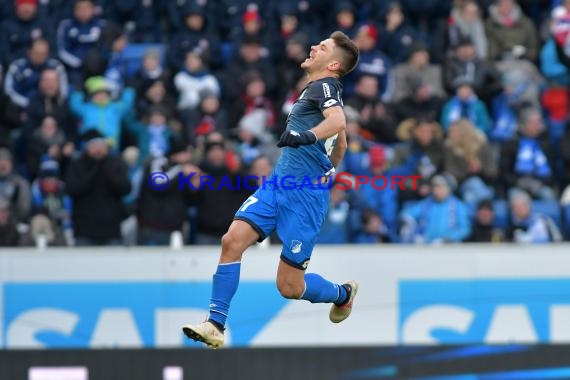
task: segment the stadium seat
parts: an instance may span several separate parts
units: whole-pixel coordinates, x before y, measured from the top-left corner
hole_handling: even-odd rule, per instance
[[[548,124],[549,124],[549,130],[548,128],[549,135],[553,148],[557,148],[560,140],[563,136],[565,131],[566,125],[566,121],[558,121],[550,120]]]
[[[475,203],[470,203],[464,202],[469,219],[473,223],[476,217],[477,208],[477,204]]]
[[[564,164],[559,151],[559,143],[563,136],[565,131],[566,125],[566,121],[557,121],[549,120],[548,125],[549,136],[551,145],[551,152],[554,159],[554,170],[557,176],[564,176]]]
[[[221,47],[222,61],[224,65],[228,64],[234,56],[236,48],[235,44],[231,42],[226,42],[221,45]]]
[[[407,201],[403,202],[401,209],[401,213],[402,212],[409,209],[418,203],[420,201],[414,200],[409,200],[411,201]]]
[[[141,65],[143,56],[149,49],[153,49],[159,52],[161,60],[164,64],[164,45],[160,44],[144,44],[128,44],[123,52],[124,58],[127,64],[127,74],[130,78],[134,74]]]
[[[562,224],[561,221],[561,212],[559,203],[556,201],[550,201],[538,200],[533,202],[533,211],[550,217],[556,224],[560,229]]]
[[[506,228],[509,223],[509,209],[508,202],[504,200],[497,200],[493,202],[493,207],[495,215],[494,219],[494,223],[495,227],[500,228]]]
[[[565,205],[567,206],[563,206],[562,210],[564,223],[563,224],[563,233],[566,240],[570,240],[570,205]]]

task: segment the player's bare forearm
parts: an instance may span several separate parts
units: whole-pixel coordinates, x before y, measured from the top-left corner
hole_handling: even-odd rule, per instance
[[[331,162],[335,168],[339,165],[343,158],[347,148],[347,142],[345,130],[341,130],[338,135],[335,145],[329,157]]]
[[[318,140],[325,139],[335,135],[340,132],[345,130],[346,124],[346,119],[343,111],[341,107],[334,107],[323,110],[324,120],[313,128],[311,130],[316,136]]]

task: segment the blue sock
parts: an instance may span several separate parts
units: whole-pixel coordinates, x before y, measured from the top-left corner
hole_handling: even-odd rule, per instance
[[[303,299],[313,303],[328,303],[343,304],[348,298],[348,294],[346,290],[343,286],[333,283],[314,273],[307,273],[305,276],[305,291],[301,297]]]
[[[213,276],[213,285],[209,308],[210,308],[210,311],[208,319],[215,322],[221,327],[223,328],[225,325],[229,310],[231,300],[236,292],[238,287],[239,281],[241,262],[229,263],[219,264],[216,272]]]

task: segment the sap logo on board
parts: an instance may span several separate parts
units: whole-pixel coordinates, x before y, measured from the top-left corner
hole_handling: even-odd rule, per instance
[[[399,282],[399,342],[404,343],[428,344],[483,343],[570,343],[570,279],[494,279],[492,280],[407,280]]]
[[[177,283],[148,282],[138,283],[35,283],[31,284],[11,283],[4,286],[2,330],[0,348],[46,348],[157,347],[202,346],[185,338],[181,330],[181,325],[202,321],[207,315],[211,284],[207,282]],[[280,297],[273,282],[242,282],[233,302],[226,336],[229,344],[235,346],[246,346],[264,326],[289,302]],[[252,319],[251,310],[259,297],[263,299],[264,310]]]

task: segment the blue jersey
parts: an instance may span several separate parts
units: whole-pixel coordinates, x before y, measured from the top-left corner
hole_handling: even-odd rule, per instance
[[[343,105],[342,98],[342,85],[338,79],[331,77],[327,77],[309,83],[303,90],[288,116],[286,129],[300,132],[311,129],[324,120],[323,111],[329,108]],[[316,144],[301,146],[297,148],[287,147],[282,148],[282,153],[275,167],[274,173],[279,179],[290,175],[301,180],[308,177],[314,179],[323,176],[331,170],[333,166],[328,156],[332,151],[337,138],[336,134],[324,141],[320,139]]]
[[[307,268],[315,244],[329,207],[329,188],[307,186],[306,178],[316,179],[330,172],[333,166],[328,156],[332,152],[337,136],[332,136],[326,140],[296,148],[284,147],[274,170],[274,180],[279,184],[275,186],[262,186],[244,202],[235,215],[235,219],[245,221],[258,233],[260,242],[273,232],[277,232],[283,244],[281,259],[293,267],[303,270]],[[330,77],[310,82],[303,90],[287,118],[287,130],[300,132],[309,130],[324,120],[323,112],[328,108],[342,106],[342,87],[338,79]],[[290,188],[293,176],[296,183]]]

